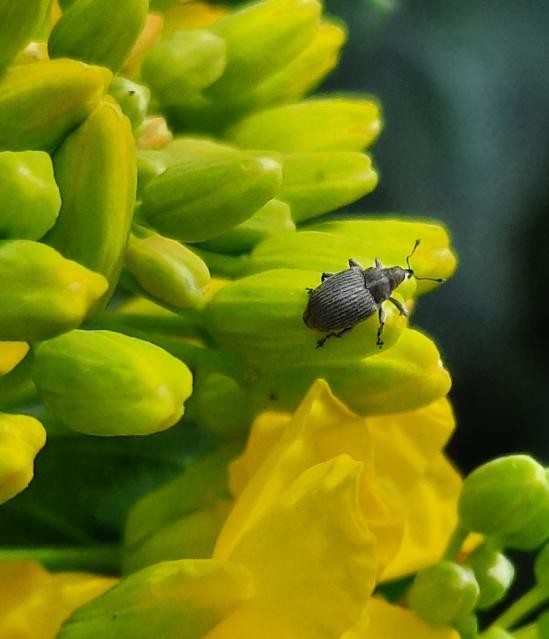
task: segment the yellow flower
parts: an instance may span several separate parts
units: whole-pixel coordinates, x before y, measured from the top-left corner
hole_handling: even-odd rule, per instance
[[[184,625],[187,639],[371,639],[374,630],[384,637],[396,639],[398,629],[411,628],[415,634],[399,635],[419,639],[455,639],[450,629],[431,630],[410,611],[370,597],[379,581],[400,576],[439,559],[455,522],[455,506],[460,480],[440,451],[454,427],[450,404],[445,399],[410,413],[365,419],[352,413],[332,395],[325,381],[317,380],[294,415],[266,413],[256,420],[245,452],[230,468],[230,484],[236,500],[219,534],[211,560],[185,559],[154,564],[124,579],[121,584],[75,613],[63,628],[59,639],[91,639],[100,627],[103,639],[115,638],[117,630],[143,627],[142,639],[157,637],[160,627],[166,639],[178,638]],[[173,593],[165,601],[158,597],[158,592]],[[386,623],[392,634],[383,635],[380,629]],[[118,611],[117,624],[111,622],[113,611]],[[235,587],[220,587],[223,580]],[[146,599],[154,592],[155,602]]]
[[[0,639],[54,639],[64,619],[76,608],[102,593],[116,583],[117,579],[83,573],[64,573],[50,574],[37,563],[29,561],[15,561],[0,564]]]

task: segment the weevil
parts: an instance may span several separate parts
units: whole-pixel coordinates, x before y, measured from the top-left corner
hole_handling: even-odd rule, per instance
[[[443,278],[416,277],[409,261],[420,243],[418,238],[406,260],[408,269],[397,266],[384,268],[380,260],[376,257],[374,267],[364,268],[352,258],[348,260],[349,268],[337,273],[323,272],[321,278],[321,283],[316,289],[308,288],[309,299],[303,317],[305,323],[310,329],[328,333],[323,338],[317,341],[317,348],[322,347],[329,337],[341,337],[350,331],[359,323],[378,312],[379,322],[376,345],[381,349],[383,345],[382,335],[385,322],[384,301],[390,301],[396,307],[401,315],[408,316],[408,310],[400,301],[392,297],[392,293],[405,279],[415,276],[417,280],[427,280],[443,282]]]

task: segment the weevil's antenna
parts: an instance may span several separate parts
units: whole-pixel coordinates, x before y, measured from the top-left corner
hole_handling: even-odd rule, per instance
[[[413,274],[416,280],[427,280],[441,283],[446,281],[445,279],[441,278],[419,277],[415,274],[410,264],[410,259],[414,254],[416,250],[420,243],[420,239],[416,239],[414,246],[410,254],[406,259],[409,271]]]
[[[414,255],[415,251],[416,250],[420,243],[420,239],[416,239],[414,246],[411,252],[407,257],[406,260],[409,270],[412,271],[412,270],[409,259]]]

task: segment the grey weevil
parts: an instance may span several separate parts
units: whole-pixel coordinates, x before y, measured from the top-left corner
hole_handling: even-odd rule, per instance
[[[383,345],[382,336],[385,321],[384,302],[389,301],[395,305],[401,315],[408,316],[408,310],[396,299],[391,296],[393,291],[407,278],[415,276],[410,264],[410,259],[420,243],[418,239],[406,260],[408,268],[405,269],[399,266],[384,268],[380,260],[376,258],[374,267],[364,268],[355,260],[348,259],[349,268],[339,273],[322,273],[321,283],[316,289],[308,288],[309,299],[303,317],[305,323],[310,329],[329,333],[317,342],[317,348],[322,347],[329,337],[340,337],[351,330],[356,325],[378,311],[379,325],[376,344],[381,349]],[[427,280],[443,282],[442,278],[416,277],[417,280]]]

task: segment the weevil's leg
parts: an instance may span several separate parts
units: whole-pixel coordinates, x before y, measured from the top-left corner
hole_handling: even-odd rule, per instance
[[[305,290],[307,291],[308,295],[311,295],[313,293],[314,289],[312,288],[307,287]]]
[[[340,338],[345,334],[351,331],[353,327],[351,326],[341,330],[337,333],[334,335],[338,338]]]
[[[321,282],[323,282],[330,277],[334,275],[334,273],[332,272],[323,272],[321,276]]]
[[[380,323],[377,334],[377,340],[376,345],[381,349],[384,343],[382,340],[382,334],[385,322],[385,313],[382,306],[380,306],[378,313]]]
[[[389,297],[389,301],[393,303],[399,311],[401,316],[402,315],[408,317],[409,313],[406,307],[400,302],[396,299],[392,297]]]
[[[322,347],[328,338],[337,336],[337,333],[333,332],[332,332],[330,333],[329,333],[322,338],[317,341],[317,346],[315,347],[320,348]]]
[[[375,260],[375,266],[378,270],[379,269],[383,268],[383,266],[379,258],[376,257]]]
[[[352,258],[349,258],[348,263],[350,268],[357,267],[355,268],[360,268],[361,270],[365,270],[364,269],[360,263]]]

